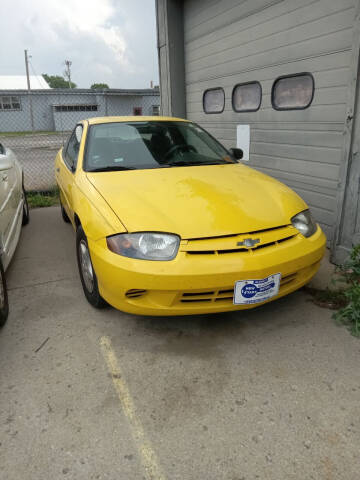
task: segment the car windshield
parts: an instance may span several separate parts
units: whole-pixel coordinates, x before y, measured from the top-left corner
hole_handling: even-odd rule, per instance
[[[230,156],[228,151],[205,131],[200,127],[192,123],[167,121],[141,121],[127,123],[123,122],[92,125],[89,130],[84,166],[85,171],[105,171],[164,168],[180,166],[211,165],[216,164],[235,163],[236,161]]]

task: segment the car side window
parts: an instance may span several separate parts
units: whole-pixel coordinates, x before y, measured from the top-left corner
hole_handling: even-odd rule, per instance
[[[80,144],[79,139],[78,141],[78,136],[76,133],[76,129],[75,129],[72,134],[69,140],[66,148],[66,152],[64,158],[64,160],[69,169],[73,171],[76,169],[77,163]]]

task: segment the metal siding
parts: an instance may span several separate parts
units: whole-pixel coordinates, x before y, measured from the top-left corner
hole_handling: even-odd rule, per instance
[[[17,111],[0,111],[0,132],[17,132],[26,131],[31,129],[30,122],[29,104],[29,100],[27,95],[15,95],[20,97],[21,105],[21,110]]]
[[[219,0],[184,0],[184,33],[185,55],[186,106],[188,118],[201,124],[228,147],[236,146],[236,124],[250,124],[251,132],[250,165],[288,184],[305,199],[328,234],[333,232],[336,219],[336,199],[343,145],[343,136],[351,58],[352,39],[355,10],[355,0],[342,0],[336,3],[325,0],[280,1],[258,0]],[[275,111],[271,104],[271,90],[273,82],[278,76],[309,71],[315,78],[315,93],[312,105],[307,110]],[[263,91],[262,103],[259,111],[251,113],[236,113],[232,110],[231,97],[234,85],[254,80],[260,81]],[[226,98],[225,109],[222,114],[206,115],[202,108],[202,96],[205,89],[218,86],[224,87]]]
[[[160,97],[158,93],[151,94],[135,95],[116,93],[104,93],[82,92],[77,93],[77,89],[66,92],[62,91],[58,92],[55,90],[44,94],[35,92],[31,94],[32,98],[34,125],[34,131],[70,131],[78,121],[91,117],[111,115],[133,115],[133,107],[141,107],[144,115],[150,115],[152,111],[152,105],[160,105]],[[15,91],[0,91],[0,95],[7,96],[11,95],[19,97],[21,102],[21,110],[17,111],[0,111],[0,132],[14,132],[31,131],[29,100],[29,95],[26,93],[18,93]],[[56,105],[78,105],[98,104],[98,111],[76,111],[56,112],[53,106]]]
[[[150,115],[150,117],[153,113],[153,111],[152,107],[155,106],[160,106],[160,99],[158,95],[156,96],[152,96],[148,95],[150,96],[143,96],[141,100],[142,109],[143,115]]]
[[[55,131],[72,131],[75,126],[78,122],[87,118],[95,117],[105,115],[105,109],[103,103],[98,101],[100,96],[101,95],[87,94],[79,94],[73,93],[70,95],[58,95],[50,97],[52,105],[58,104],[59,105],[89,105],[98,104],[98,111],[71,111],[57,112],[53,108],[53,115],[55,127]]]
[[[182,0],[156,0],[157,28],[157,41],[160,78],[161,104],[161,113],[165,115],[170,115],[180,117],[185,117],[185,88],[184,65],[184,49],[183,26],[183,7]]]

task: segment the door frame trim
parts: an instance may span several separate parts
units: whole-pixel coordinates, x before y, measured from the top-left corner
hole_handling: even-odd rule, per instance
[[[358,92],[359,55],[360,53],[360,0],[357,0],[354,22],[349,80],[347,92],[347,102],[346,115],[344,120],[343,141],[337,196],[336,199],[336,218],[335,227],[331,242],[331,260],[334,264],[343,262],[346,256],[345,252],[350,251],[350,247],[341,244],[343,227],[343,223],[345,218],[345,198],[346,190],[350,176],[351,158],[351,152],[353,140],[353,135],[355,108]]]

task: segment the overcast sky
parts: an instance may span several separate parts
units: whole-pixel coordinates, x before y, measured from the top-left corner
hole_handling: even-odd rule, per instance
[[[158,84],[158,72],[156,44],[155,0],[14,0],[10,2],[0,1],[1,34],[0,49],[0,75],[14,75],[25,74],[24,57],[24,49],[27,48],[32,56],[31,61],[34,70],[30,70],[31,74],[63,75],[65,58],[72,61],[72,79],[78,87],[89,88],[93,82],[107,83],[111,88],[148,88],[151,80]]]

